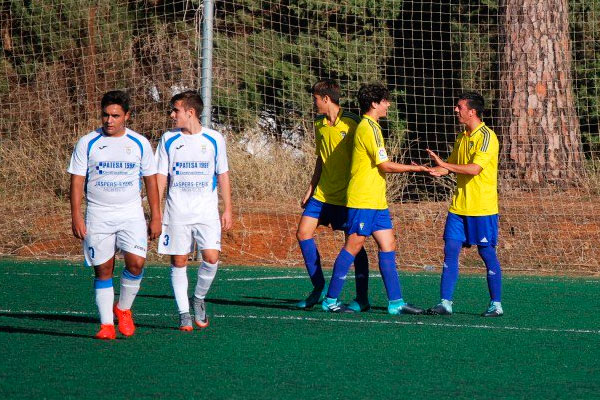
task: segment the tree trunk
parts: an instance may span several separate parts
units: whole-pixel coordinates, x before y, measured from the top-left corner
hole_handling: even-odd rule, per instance
[[[581,171],[582,159],[579,123],[575,108],[572,81],[572,57],[569,38],[568,9],[568,0],[502,0],[501,35],[504,45],[501,55],[500,89],[500,124],[498,128],[502,142],[501,168],[506,179],[516,185],[537,186],[555,185],[564,186],[575,184]]]

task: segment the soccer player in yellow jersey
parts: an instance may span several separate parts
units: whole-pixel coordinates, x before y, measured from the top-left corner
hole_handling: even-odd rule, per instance
[[[326,297],[322,303],[322,310],[332,312],[343,312],[347,309],[338,299],[344,283],[348,269],[363,246],[367,236],[373,236],[379,248],[379,267],[389,300],[388,311],[391,315],[404,314],[420,314],[423,310],[405,303],[403,299],[395,261],[395,237],[386,199],[386,173],[425,172],[429,169],[423,166],[398,164],[389,160],[384,145],[384,141],[378,120],[386,116],[390,105],[389,98],[390,94],[386,87],[380,84],[368,84],[361,87],[358,94],[358,99],[363,117],[356,130],[352,154],[351,173],[347,196],[348,215],[346,243],[335,260],[333,273]]]
[[[300,308],[310,308],[323,300],[325,283],[318,251],[313,236],[318,225],[329,225],[335,230],[344,230],[347,218],[346,199],[347,188],[350,172],[350,163],[354,133],[359,120],[355,114],[345,111],[339,106],[340,88],[335,81],[327,79],[317,82],[311,90],[316,111],[320,114],[315,121],[316,152],[317,158],[312,178],[301,204],[304,209],[297,231],[297,237],[307,270],[313,285],[313,290],[307,298],[296,304]],[[370,308],[368,298],[368,257],[362,248],[355,259],[356,286],[357,294],[356,299],[348,306],[355,312],[366,311]]]
[[[451,154],[445,163],[434,151],[428,150],[431,158],[438,165],[430,169],[430,174],[439,177],[452,172],[456,174],[457,184],[448,213],[444,234],[445,245],[444,250],[444,262],[440,285],[441,303],[426,311],[430,314],[451,315],[453,295],[458,276],[460,249],[477,244],[478,251],[487,268],[487,279],[490,296],[490,306],[481,316],[488,317],[498,317],[503,315],[501,300],[502,274],[496,251],[498,232],[498,202],[497,185],[499,142],[495,134],[481,119],[484,108],[484,98],[477,93],[469,92],[461,95],[454,110],[459,122],[465,126],[465,131],[458,135]]]

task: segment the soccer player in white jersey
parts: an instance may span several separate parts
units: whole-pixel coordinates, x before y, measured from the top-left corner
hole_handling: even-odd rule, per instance
[[[130,310],[140,287],[146,254],[148,233],[151,239],[157,238],[161,232],[160,207],[156,178],[156,169],[151,146],[145,137],[125,127],[130,115],[128,95],[121,91],[111,91],[103,95],[101,102],[102,127],[87,134],[78,141],[72,155],[68,171],[71,175],[71,199],[72,230],[75,237],[83,241],[83,250],[86,263],[94,267],[95,277],[94,283],[96,303],[99,311],[101,327],[95,337],[99,339],[116,339],[113,312],[117,315],[119,330],[125,336],[134,335],[135,327]],[[118,248],[124,254],[125,266],[120,279],[120,294],[118,302],[113,306],[114,299],[113,278],[115,253]],[[142,177],[145,184],[151,213],[151,219],[147,228],[140,194]],[[87,202],[85,221],[81,213],[81,201],[84,191]]]
[[[166,189],[167,193],[163,219],[163,230],[159,242],[158,253],[171,255],[171,280],[180,319],[179,330],[188,331],[193,330],[188,293],[187,265],[189,256],[195,245],[202,255],[202,262],[197,273],[197,282],[193,296],[194,322],[200,329],[209,325],[204,300],[216,274],[221,246],[221,229],[229,230],[232,225],[231,189],[225,143],[223,136],[218,132],[202,126],[199,119],[203,108],[203,103],[197,92],[186,91],[174,96],[171,100],[171,117],[175,125],[174,129],[164,133],[157,148],[156,155],[158,173],[157,178],[160,199]],[[223,214],[219,217],[217,188],[219,188],[223,202]]]

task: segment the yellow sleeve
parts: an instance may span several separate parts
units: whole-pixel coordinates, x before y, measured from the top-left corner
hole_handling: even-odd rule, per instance
[[[321,135],[319,130],[315,127],[315,154],[316,156],[320,156],[321,155],[321,151],[322,135]]]
[[[363,139],[366,151],[369,156],[375,163],[377,165],[389,160],[384,145],[384,141],[381,132],[377,129],[371,126],[371,129],[366,130]]]
[[[497,159],[499,150],[499,144],[496,136],[492,134],[487,135],[483,135],[479,143],[477,143],[477,149],[475,155],[473,159],[473,163],[479,165],[483,169],[489,164],[492,159]]]

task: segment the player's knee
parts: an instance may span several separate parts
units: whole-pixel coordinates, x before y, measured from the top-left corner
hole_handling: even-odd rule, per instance
[[[219,254],[217,251],[216,254],[214,253],[204,255],[203,253],[202,258],[203,261],[211,264],[215,264],[218,263],[219,259]]]
[[[296,233],[296,237],[298,241],[302,241],[310,239],[313,237],[313,232],[309,231],[311,230],[303,229],[299,227]]]
[[[133,275],[139,276],[142,273],[143,269],[143,263],[141,265],[135,264],[133,265],[129,265],[125,268]]]
[[[140,259],[142,260],[138,259],[126,261],[126,265],[125,268],[132,274],[137,276],[141,274],[143,270],[144,264],[145,259]]]
[[[188,258],[188,256],[186,255],[184,256],[171,256],[171,264],[172,266],[180,268],[185,267],[187,266]]]

